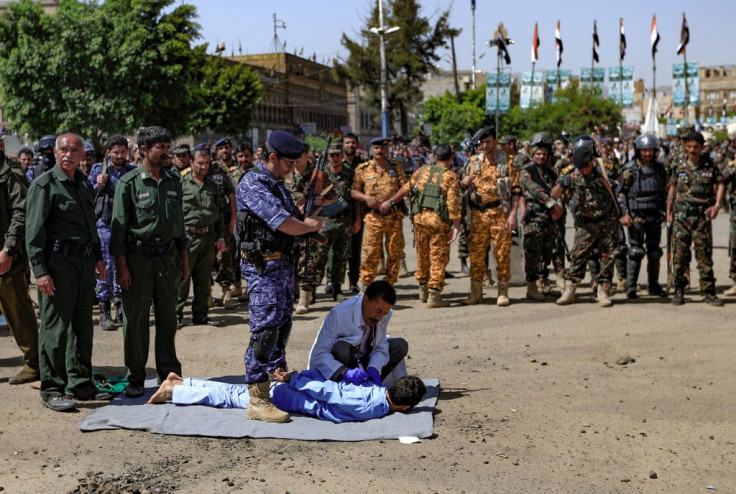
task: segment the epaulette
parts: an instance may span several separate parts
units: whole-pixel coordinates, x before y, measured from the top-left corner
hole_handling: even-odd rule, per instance
[[[575,166],[571,164],[563,168],[562,167],[561,174],[563,175],[567,175],[571,173],[575,170]]]
[[[237,170],[238,170],[239,167],[234,165],[235,166],[231,166],[228,170],[228,173],[231,173]]]
[[[728,167],[735,167],[736,165],[736,160],[733,160],[728,163]]]
[[[191,167],[188,167],[182,171],[179,172],[182,177],[183,177],[190,173],[191,171]]]

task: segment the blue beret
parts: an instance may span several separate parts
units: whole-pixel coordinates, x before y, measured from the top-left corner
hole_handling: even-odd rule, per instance
[[[94,146],[89,142],[88,141],[84,141],[84,151],[87,152],[94,152],[95,150]]]
[[[304,148],[304,143],[296,138],[288,132],[280,130],[276,130],[271,133],[267,140],[267,144],[268,148],[280,156],[289,159],[297,159],[303,154]]]
[[[231,139],[228,137],[224,137],[216,141],[214,146],[215,148],[216,149],[222,146],[227,145],[231,145],[232,147]]]
[[[204,142],[196,145],[192,150],[193,151],[195,151],[201,149],[209,149],[208,143]]]
[[[378,137],[371,140],[371,145],[384,146],[385,146],[389,145],[390,141],[390,139],[382,137]]]

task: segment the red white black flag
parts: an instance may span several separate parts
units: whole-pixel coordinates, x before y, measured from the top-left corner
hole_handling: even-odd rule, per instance
[[[652,56],[654,57],[657,51],[657,46],[660,40],[660,35],[659,35],[656,23],[656,15],[653,15],[650,38],[651,42]]]
[[[558,19],[555,34],[555,43],[556,53],[557,67],[559,68],[562,62],[563,44],[561,39],[560,28],[560,22]]]
[[[677,54],[680,55],[684,53],[687,45],[689,42],[689,29],[685,15],[683,12],[683,20],[681,29],[681,33],[680,42],[677,48]]]

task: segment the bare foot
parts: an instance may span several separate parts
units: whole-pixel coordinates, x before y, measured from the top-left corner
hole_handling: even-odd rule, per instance
[[[170,381],[174,383],[175,384],[182,384],[183,382],[183,378],[174,372],[170,372],[167,377],[165,381]]]
[[[150,398],[147,403],[150,404],[164,403],[171,400],[173,395],[173,391],[175,384],[170,380],[171,375],[162,383],[157,391]],[[175,375],[175,373],[174,376],[179,377]]]

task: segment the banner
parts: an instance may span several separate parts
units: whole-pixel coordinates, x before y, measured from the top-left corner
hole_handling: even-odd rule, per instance
[[[605,68],[599,67],[595,67],[593,70],[593,85],[597,87],[601,90],[602,95],[604,90],[605,72]],[[591,81],[590,82],[591,67],[584,67],[580,69],[580,81],[581,85],[590,85]]]
[[[673,102],[675,106],[684,106],[685,96],[685,84],[684,63],[675,63],[673,66]],[[699,70],[697,62],[687,62],[687,78],[689,98],[689,106],[699,106]]]
[[[534,71],[534,83],[532,87],[532,72],[524,72],[522,76],[522,80],[520,102],[520,106],[522,109],[526,109],[533,105],[539,105],[543,102],[544,74],[542,71]]]
[[[618,66],[609,67],[609,93],[608,97],[615,103],[625,108],[629,108],[633,107],[634,92],[633,73],[633,66],[622,66],[623,74]],[[623,97],[623,102],[620,101]]]
[[[545,101],[554,102],[556,101],[555,93],[557,90],[557,83],[558,71],[554,70],[546,71],[546,80]],[[569,85],[571,77],[571,70],[559,70],[559,76],[560,88],[563,89]]]
[[[508,113],[510,108],[510,93],[511,77],[509,73],[501,73],[498,82],[498,95],[496,86],[498,77],[497,73],[487,73],[486,100],[486,114],[495,114],[497,101],[498,103],[498,113],[503,114]]]

